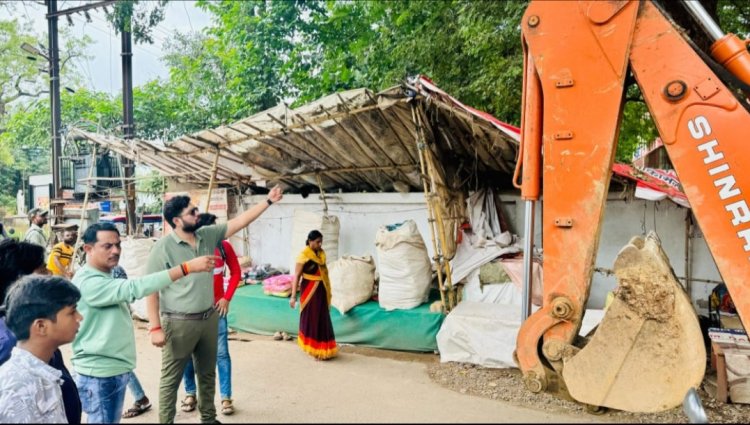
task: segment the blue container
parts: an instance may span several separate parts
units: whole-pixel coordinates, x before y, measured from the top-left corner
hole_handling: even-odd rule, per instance
[[[111,201],[103,201],[99,203],[99,208],[101,212],[105,212],[107,213],[111,212]]]

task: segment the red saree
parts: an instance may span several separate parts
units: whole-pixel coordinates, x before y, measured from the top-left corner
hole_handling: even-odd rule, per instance
[[[325,254],[322,250],[317,254],[307,246],[296,261],[303,264],[303,271],[300,296],[300,318],[299,333],[297,341],[302,350],[314,357],[321,360],[325,360],[335,357],[338,351],[330,315],[330,287],[325,259]]]

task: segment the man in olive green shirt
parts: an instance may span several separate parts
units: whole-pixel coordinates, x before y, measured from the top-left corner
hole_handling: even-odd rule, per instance
[[[45,248],[45,258],[49,256],[48,241],[43,231],[43,227],[48,221],[48,215],[49,211],[39,208],[35,208],[29,211],[28,215],[30,226],[26,232],[24,237],[24,241],[33,243],[41,246]]]
[[[73,343],[72,363],[77,374],[76,383],[80,391],[83,410],[87,413],[89,423],[118,423],[121,415],[128,375],[135,367],[136,356],[134,332],[129,310],[128,303],[169,286],[174,280],[179,287],[187,278],[186,273],[213,270],[216,257],[212,255],[195,258],[183,264],[137,279],[113,279],[110,271],[118,264],[121,251],[119,232],[112,223],[97,223],[87,228],[83,236],[87,262],[75,275],[72,282],[82,293],[77,309],[86,316]]]
[[[198,404],[202,423],[216,423],[216,410],[214,405],[218,326],[218,318],[213,305],[213,274],[208,272],[191,275],[184,285],[168,287],[147,297],[147,306],[152,344],[163,349],[159,401],[159,423],[173,423],[176,412],[177,393],[187,361],[192,357],[198,379]],[[283,196],[280,187],[273,187],[265,201],[257,204],[224,224],[198,227],[198,209],[187,196],[175,196],[164,204],[164,218],[174,232],[160,239],[153,247],[148,260],[148,272],[153,273],[191,259],[198,255],[211,255],[219,243],[249,225],[274,203],[280,201]]]

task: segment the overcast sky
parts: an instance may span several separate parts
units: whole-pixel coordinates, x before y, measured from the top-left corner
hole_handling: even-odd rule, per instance
[[[115,94],[121,92],[122,86],[120,49],[121,37],[115,34],[106,18],[103,10],[96,9],[90,12],[92,22],[88,22],[82,14],[72,15],[73,26],[69,27],[68,22],[65,18],[60,18],[58,24],[59,28],[68,28],[74,36],[88,35],[93,41],[88,50],[89,59],[76,59],[74,62],[83,78],[83,84],[90,88]],[[153,34],[154,44],[133,44],[133,85],[137,86],[155,78],[168,76],[168,70],[160,59],[162,55],[162,45],[175,32],[199,31],[210,24],[210,14],[196,7],[193,1],[172,0],[167,5],[164,21],[159,24]],[[46,46],[47,32],[46,7],[31,1],[26,1],[16,5],[13,15],[21,20],[32,20],[34,31],[44,39]],[[81,5],[85,2],[78,0],[58,1],[58,9],[62,10]],[[60,39],[59,45],[64,47],[64,40]],[[65,82],[61,80],[61,85],[66,86]]]

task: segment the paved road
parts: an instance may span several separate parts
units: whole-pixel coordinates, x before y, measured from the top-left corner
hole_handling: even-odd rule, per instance
[[[338,423],[407,422],[411,423],[510,422],[558,423],[565,422],[594,422],[597,417],[552,414],[514,406],[479,397],[464,395],[444,388],[431,381],[427,375],[425,362],[436,361],[435,355],[394,355],[390,358],[356,353],[346,349],[334,361],[318,362],[302,352],[293,341],[274,341],[267,337],[240,333],[229,342],[233,365],[233,386],[236,411],[232,416],[219,415],[218,419],[225,423],[282,423],[293,422]],[[138,363],[136,373],[154,404],[151,411],[133,419],[124,419],[121,423],[153,423],[158,421],[157,411],[160,351],[149,344],[143,322],[136,322],[136,332]],[[179,410],[175,422],[182,423],[199,422],[198,412],[184,413]],[[128,393],[125,406],[132,405],[133,399]],[[63,347],[64,354],[69,358],[70,345]],[[181,387],[179,399],[185,394]],[[217,384],[217,407],[219,405]]]

